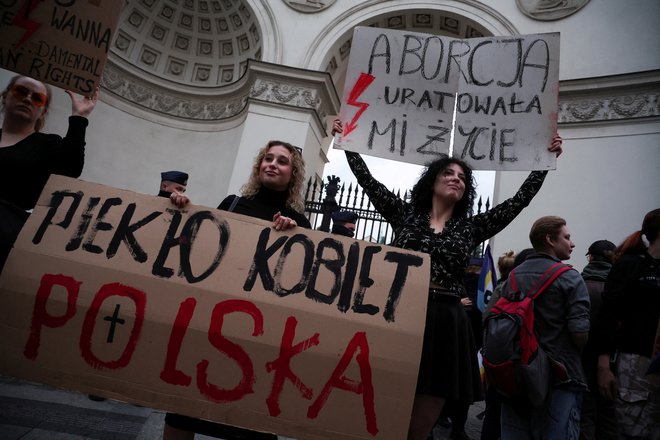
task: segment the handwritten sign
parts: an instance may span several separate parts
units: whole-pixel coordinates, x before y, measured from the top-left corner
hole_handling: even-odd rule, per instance
[[[84,95],[92,94],[100,79],[106,61],[114,30],[117,25],[123,1],[105,0],[50,0],[46,1],[22,0],[0,0],[0,67],[26,75],[61,88],[76,91]]]
[[[357,27],[354,34],[345,85],[340,118],[344,125],[344,133],[335,140],[336,147],[384,158],[423,165],[449,152],[453,138],[453,156],[463,159],[475,169],[510,170],[542,170],[556,168],[556,158],[547,149],[556,130],[558,84],[559,33],[460,40],[442,36],[375,28]]]
[[[10,255],[0,279],[0,373],[165,410],[302,439],[400,439],[406,436],[416,383],[424,323],[429,274],[427,255],[299,228],[277,233],[266,221],[197,206],[179,211],[166,199],[129,192],[59,176],[52,176]]]

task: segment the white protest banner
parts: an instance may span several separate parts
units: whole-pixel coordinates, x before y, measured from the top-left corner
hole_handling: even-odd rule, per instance
[[[199,206],[178,210],[165,198],[143,195],[59,176],[52,176],[19,237],[0,278],[0,373],[192,416],[302,439],[405,439],[416,385],[424,324],[429,273],[428,255],[299,228],[278,233],[265,221]]]
[[[458,83],[458,67],[448,55],[452,41],[461,42],[447,37],[367,27],[356,27],[354,31],[342,102],[340,117],[344,125],[344,133],[335,140],[336,147],[394,160],[422,164],[434,159],[440,153],[448,154],[455,96]]]
[[[104,68],[114,31],[117,25],[123,1],[111,0],[2,0],[0,6],[0,67],[25,75],[50,84],[88,96],[92,94],[99,82]]]
[[[556,155],[547,151],[557,127],[558,95],[559,33],[471,39],[467,40],[466,54],[462,59],[466,74],[460,76],[456,109],[456,125],[454,155],[468,162],[473,169],[490,170],[547,170],[556,168]]]
[[[423,165],[450,151],[450,139],[454,138],[453,155],[466,161],[475,169],[508,170],[542,170],[555,168],[555,156],[547,151],[556,128],[558,86],[559,33],[459,40],[447,37],[386,29],[356,27],[354,34],[344,90],[340,118],[344,125],[344,133],[336,137],[335,147],[383,158]]]

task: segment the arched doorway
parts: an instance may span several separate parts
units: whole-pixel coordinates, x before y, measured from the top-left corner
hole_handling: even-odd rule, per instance
[[[311,46],[304,59],[304,68],[326,71],[330,73],[340,96],[343,92],[343,86],[353,34],[353,27],[358,26],[365,26],[394,29],[460,38],[473,38],[496,35],[508,35],[518,33],[514,26],[501,14],[483,5],[469,5],[456,1],[451,1],[441,5],[436,2],[410,2],[403,5],[390,1],[386,2],[369,1],[339,16],[319,34],[320,36]]]

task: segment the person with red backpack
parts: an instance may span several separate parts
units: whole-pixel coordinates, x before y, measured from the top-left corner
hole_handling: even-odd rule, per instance
[[[529,234],[531,243],[536,252],[512,271],[507,282],[509,290],[532,295],[540,290],[540,294],[533,299],[533,330],[538,342],[538,349],[534,356],[547,357],[550,385],[547,395],[540,402],[531,400],[524,396],[505,399],[502,406],[502,438],[507,440],[528,439],[577,439],[579,435],[582,392],[587,390],[585,375],[581,363],[581,351],[587,341],[590,323],[590,303],[587,288],[579,272],[560,262],[570,258],[574,245],[564,219],[556,216],[545,216],[535,221]],[[515,283],[515,289],[510,289],[510,283]]]

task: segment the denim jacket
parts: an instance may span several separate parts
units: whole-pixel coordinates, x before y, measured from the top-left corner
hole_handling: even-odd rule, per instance
[[[535,301],[534,305],[535,323],[534,327],[540,345],[552,359],[562,364],[566,368],[567,377],[555,385],[576,387],[580,389],[587,389],[586,380],[581,361],[581,350],[573,341],[571,333],[588,333],[590,326],[590,299],[586,286],[580,273],[574,268],[560,275]],[[547,254],[538,253],[531,256],[524,262],[514,269],[517,285],[520,291],[527,292],[548,268],[560,260]]]

